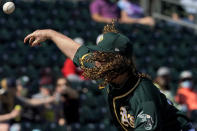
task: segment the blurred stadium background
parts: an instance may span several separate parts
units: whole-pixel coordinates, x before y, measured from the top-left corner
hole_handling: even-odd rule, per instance
[[[98,23],[92,20],[89,10],[89,4],[92,2],[88,0],[15,0],[16,9],[14,13],[10,15],[7,15],[0,11],[0,80],[11,77],[19,78],[23,76],[28,76],[30,80],[28,84],[28,98],[39,91],[39,84],[43,70],[50,67],[52,77],[55,78],[62,74],[61,70],[64,64],[66,58],[54,44],[49,41],[43,44],[43,46],[31,48],[23,43],[23,40],[26,35],[37,29],[43,29],[50,28],[59,31],[72,38],[81,37],[85,42],[85,44],[95,44],[98,35],[102,33],[104,23]],[[192,71],[195,82],[197,78],[197,54],[196,19],[191,23],[184,19],[189,15],[180,0],[135,0],[134,2],[140,4],[144,9],[146,14],[151,15],[155,18],[156,22],[155,26],[151,27],[137,24],[122,24],[118,25],[119,30],[130,38],[133,43],[137,66],[140,71],[150,74],[154,78],[159,67],[166,66],[171,69],[172,87],[172,91],[175,95],[178,85],[179,75],[181,71],[186,70]],[[78,91],[80,95],[79,122],[70,124],[68,129],[66,124],[61,126],[55,121],[40,123],[25,119],[15,120],[15,122],[21,124],[21,130],[28,131],[32,130],[36,131],[40,130],[45,131],[59,131],[63,130],[82,131],[116,131],[115,127],[112,125],[105,100],[104,99],[101,92],[94,83],[85,81],[83,82],[75,82],[71,83],[72,87]],[[173,13],[177,13],[181,18],[182,20],[177,21],[173,19]],[[1,1],[1,8],[4,3],[7,1]],[[192,5],[192,8],[197,8],[197,5]]]

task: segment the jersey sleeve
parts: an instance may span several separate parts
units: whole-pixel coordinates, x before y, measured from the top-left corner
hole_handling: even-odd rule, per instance
[[[74,64],[79,67],[81,65],[80,60],[81,59],[85,56],[90,53],[90,51],[86,46],[82,45],[77,51],[75,54],[74,58],[73,59]]]
[[[139,105],[142,105],[138,107],[136,112],[135,125],[134,123],[135,127],[135,131],[153,131],[160,130],[161,128],[161,123],[159,123],[160,121],[160,116],[158,112],[158,110],[154,102],[152,101],[146,101],[148,102],[144,102]]]

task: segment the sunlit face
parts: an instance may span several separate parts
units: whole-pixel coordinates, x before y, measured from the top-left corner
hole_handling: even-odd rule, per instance
[[[45,87],[41,87],[40,90],[43,95],[46,96],[50,95],[50,90],[49,89]]]
[[[159,79],[159,83],[161,86],[165,86],[169,84],[170,82],[170,76],[168,75],[163,75],[165,76],[160,76]]]
[[[67,80],[65,78],[61,78],[57,80],[56,89],[56,91],[60,93],[64,91],[62,90],[65,90],[67,87]]]
[[[23,90],[23,86],[20,84],[18,84],[16,88],[17,88],[17,91],[22,91]]]

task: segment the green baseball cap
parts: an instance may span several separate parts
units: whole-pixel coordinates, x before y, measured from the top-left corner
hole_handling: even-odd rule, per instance
[[[111,32],[103,34],[103,36],[101,36],[99,41],[98,44],[99,45],[90,46],[86,46],[90,49],[96,51],[106,52],[119,53],[123,55],[128,57],[132,56],[133,52],[133,48],[131,43],[129,39],[129,38],[124,35],[120,33],[114,33]]]

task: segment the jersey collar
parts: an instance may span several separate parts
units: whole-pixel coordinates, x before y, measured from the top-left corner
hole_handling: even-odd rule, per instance
[[[136,84],[138,84],[140,79],[141,78],[135,77],[137,78],[134,78],[130,76],[131,77],[127,77],[129,78],[121,85],[109,84],[109,93],[115,96],[120,96],[118,95],[124,94],[133,88],[137,86]]]

